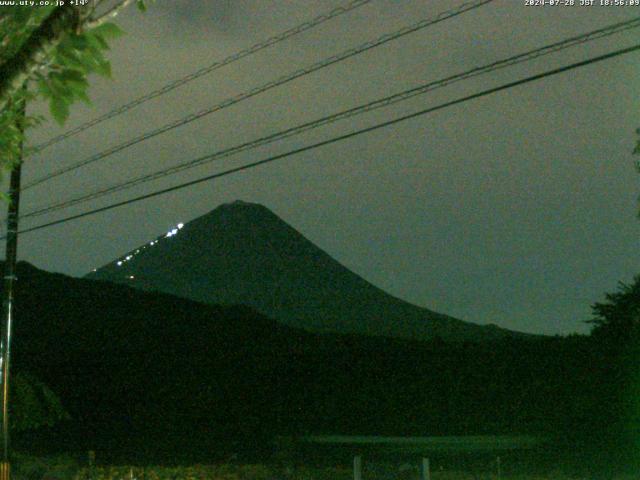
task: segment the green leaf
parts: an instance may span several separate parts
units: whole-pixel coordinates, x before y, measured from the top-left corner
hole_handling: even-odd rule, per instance
[[[30,17],[32,17],[34,12],[29,9],[24,8],[20,8],[13,11],[14,19],[15,22],[19,24],[27,23],[29,21]]]
[[[147,8],[147,7],[144,0],[137,0],[137,2],[136,2],[138,10],[142,12],[146,12]]]
[[[111,78],[112,76],[111,66],[110,62],[106,60],[103,60],[99,62],[95,68],[95,71],[97,74],[107,78]]]
[[[99,35],[106,39],[111,38],[116,38],[122,36],[125,32],[119,28],[116,24],[109,22],[98,26],[90,31],[91,33]]]
[[[39,115],[29,115],[25,117],[24,124],[24,128],[26,129],[34,127],[39,125],[43,122],[44,118],[43,116]]]
[[[65,100],[65,99],[57,96],[53,96],[50,101],[50,111],[54,119],[62,126],[69,115],[69,104]]]
[[[63,81],[68,82],[78,82],[83,83],[89,85],[86,81],[85,77],[82,72],[74,69],[66,69],[59,74],[59,78]]]
[[[51,88],[53,94],[52,97],[59,97],[65,99],[72,100],[73,96],[73,91],[69,84],[64,80],[61,73],[53,72],[49,74],[49,85]]]
[[[99,70],[100,65],[107,61],[104,56],[101,50],[91,47],[81,52],[80,59],[85,68],[85,72],[87,73]]]
[[[92,103],[85,90],[80,91],[79,89],[79,91],[75,92],[76,96],[84,103],[88,105],[92,105]]]
[[[71,45],[75,48],[81,50],[85,49],[88,45],[88,41],[86,37],[84,35],[70,34],[68,37]]]
[[[39,79],[37,83],[40,94],[46,98],[49,98],[53,96],[53,91],[52,91],[48,81],[47,81],[44,77]]]
[[[94,34],[93,32],[87,32],[85,36],[90,45],[97,49],[108,50],[110,49],[108,44],[102,35],[98,34]]]
[[[94,51],[85,50],[78,55],[77,58],[80,64],[80,69],[86,73],[89,73],[95,70],[95,68],[98,63],[96,56],[102,57],[99,55],[95,55]]]
[[[56,63],[61,65],[65,65],[84,70],[85,66],[82,61],[81,57],[76,51],[70,50],[63,50],[59,49],[56,55]]]

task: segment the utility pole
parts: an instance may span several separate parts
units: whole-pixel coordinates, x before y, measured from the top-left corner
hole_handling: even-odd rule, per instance
[[[11,172],[10,180],[7,225],[5,265],[3,283],[3,321],[1,330],[0,349],[0,388],[1,410],[2,446],[2,459],[0,463],[0,480],[10,480],[9,443],[9,396],[10,352],[11,330],[13,318],[14,286],[17,279],[16,274],[18,227],[21,171],[23,151],[23,142],[20,141],[17,160]],[[25,112],[24,98],[19,108],[17,120],[19,129],[23,132]]]

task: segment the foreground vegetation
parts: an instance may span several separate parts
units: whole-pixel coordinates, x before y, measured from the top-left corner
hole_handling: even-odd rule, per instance
[[[13,433],[13,448],[34,454],[96,450],[100,464],[180,465],[224,463],[233,456],[251,464],[269,462],[274,449],[274,437],[321,434],[410,436],[527,435],[548,438],[558,463],[591,464],[614,471],[637,461],[640,426],[640,348],[637,315],[640,298],[640,279],[596,304],[593,335],[562,338],[511,339],[487,343],[412,342],[395,339],[341,335],[320,335],[289,328],[244,307],[214,307],[156,293],[138,291],[124,286],[51,274],[22,263],[19,267],[21,288],[16,294],[14,365],[46,383],[70,417],[48,428]]]
[[[263,464],[250,465],[236,464],[201,465],[174,467],[107,466],[91,467],[81,466],[77,460],[71,457],[63,456],[43,458],[19,456],[14,467],[14,480],[280,480],[351,480],[354,474],[349,466],[319,467],[288,467]],[[496,465],[486,464],[482,467],[470,468],[444,468],[436,465],[431,474],[431,480],[572,480],[601,478],[596,476],[572,475],[556,470],[544,473],[498,472],[491,469]],[[393,465],[379,465],[363,469],[363,480],[418,480],[420,476],[417,467]],[[640,480],[640,473],[605,477],[612,480]]]

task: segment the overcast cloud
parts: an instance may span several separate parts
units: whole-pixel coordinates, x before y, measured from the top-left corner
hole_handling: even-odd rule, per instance
[[[413,303],[467,320],[531,332],[554,333],[585,332],[591,304],[640,271],[639,223],[636,218],[638,182],[631,154],[640,120],[640,53],[631,54],[467,103],[209,183],[30,234],[20,239],[19,256],[41,268],[80,276],[159,234],[171,225],[193,219],[226,202],[240,199],[264,204],[340,262],[388,292]],[[24,193],[22,212],[230,146],[358,104],[530,49],[640,15],[640,7],[526,7],[523,0],[498,1],[388,44],[231,107]],[[91,90],[94,107],[76,106],[64,130],[49,122],[33,134],[34,144],[215,61],[339,5],[340,1],[285,0],[160,0],[143,15],[130,8],[117,19],[127,35],[112,44],[113,81],[95,78]],[[459,5],[462,1],[375,0],[370,4],[202,78],[30,158],[25,169],[25,182],[130,138],[382,34]],[[49,216],[22,223],[26,227],[278,153],[525,76],[637,43],[639,31],[633,30],[423,95],[398,105],[346,121]]]

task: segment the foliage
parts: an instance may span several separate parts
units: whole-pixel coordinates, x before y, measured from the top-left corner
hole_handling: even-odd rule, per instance
[[[587,337],[515,339],[486,343],[411,342],[397,339],[336,335],[315,335],[286,327],[244,308],[209,306],[154,292],[144,292],[116,284],[52,275],[20,263],[21,288],[16,292],[16,338],[28,339],[16,352],[15,361],[49,382],[83,431],[63,432],[55,438],[59,445],[86,445],[97,452],[98,462],[193,462],[227,458],[235,453],[241,458],[261,458],[273,452],[271,439],[277,435],[336,433],[403,436],[525,434],[559,439],[558,457],[593,463],[595,458],[613,459],[600,448],[586,444],[605,437],[606,430],[618,420],[626,398],[614,399],[618,382],[610,357],[596,352],[597,342]]]
[[[74,480],[234,480],[265,480],[275,478],[285,478],[289,480],[348,480],[354,477],[350,467],[319,467],[299,466],[284,472],[274,468],[263,465],[229,465],[207,466],[196,465],[191,467],[168,468],[164,467],[135,467],[131,466],[96,468],[87,468],[80,470]],[[431,473],[431,479],[436,480],[496,480],[500,478],[504,480],[574,480],[579,477],[569,476],[560,472],[552,472],[548,474],[503,474],[498,477],[497,472],[488,471],[456,470],[435,468]],[[395,468],[390,476],[388,471],[383,475],[370,471],[366,472],[368,478],[375,480],[386,478],[417,478],[417,471],[403,472]],[[617,480],[638,480],[636,475],[626,477],[613,477]]]
[[[103,2],[90,2],[90,6],[76,7],[72,6],[28,8],[24,6],[2,7],[0,25],[0,79],[22,69],[26,79],[23,89],[12,89],[4,85],[9,92],[0,91],[0,97],[8,100],[0,104],[0,171],[12,169],[19,157],[19,150],[26,137],[25,131],[43,119],[32,116],[22,117],[21,103],[39,99],[48,103],[51,117],[60,124],[64,123],[69,114],[70,106],[77,101],[90,102],[87,92],[89,85],[88,76],[93,73],[106,77],[111,77],[111,65],[104,55],[109,48],[109,41],[121,35],[122,31],[113,23],[105,23],[105,19],[114,16],[120,8],[127,5],[130,0],[119,0],[112,9],[96,17],[94,8]],[[77,11],[77,21],[60,22],[53,27],[53,22],[60,9],[73,9]],[[146,7],[144,0],[137,0],[138,8],[143,11]],[[36,58],[36,65],[30,67]],[[35,40],[43,39],[39,44]]]
[[[53,117],[59,124],[63,124],[69,114],[69,107],[77,100],[81,100],[87,103],[91,103],[87,94],[88,83],[87,76],[91,73],[95,73],[105,77],[111,77],[111,66],[104,56],[104,52],[110,48],[106,40],[120,36],[122,32],[114,23],[105,23],[91,30],[84,31],[79,34],[75,32],[69,32],[60,43],[53,56],[47,73],[36,72],[35,77],[37,84],[36,92],[49,102],[50,112]]]
[[[18,52],[25,41],[50,14],[54,8],[53,6],[46,6],[39,8],[26,8],[25,7],[3,7],[3,14],[0,20],[0,36],[2,39],[0,46],[0,63],[4,63],[13,57]]]
[[[0,120],[0,151],[4,156],[9,152],[14,152],[17,144],[24,139],[17,125],[17,105],[21,99],[33,100],[38,97],[48,102],[51,115],[61,125],[68,116],[70,104],[79,99],[89,103],[87,92],[88,85],[87,77],[91,72],[108,77],[111,73],[111,66],[104,56],[104,52],[109,48],[107,40],[122,34],[116,24],[106,23],[92,29],[78,32],[71,31],[65,33],[57,47],[51,52],[47,62],[34,72],[30,79],[29,88],[30,94],[26,95],[22,92],[14,94],[11,108],[4,108]],[[11,7],[9,11],[8,19],[1,24],[0,35],[5,38],[0,58],[6,61],[19,49],[36,27],[46,19],[43,12],[51,9]]]
[[[19,373],[12,377],[12,400],[10,405],[11,428],[16,431],[31,430],[46,426],[52,426],[59,421],[69,418],[58,397],[43,383],[31,375]]]
[[[590,426],[591,435],[604,443],[610,452],[614,452],[626,463],[637,462],[640,456],[640,404],[638,400],[640,392],[640,274],[629,284],[621,282],[616,292],[606,294],[605,301],[592,305],[594,317],[590,322],[594,325],[591,336],[593,347],[598,357],[593,363],[594,375],[592,381],[597,387],[595,398],[599,403],[598,414]]]
[[[24,141],[24,131],[30,126],[37,124],[39,119],[32,116],[26,117],[22,115],[21,104],[34,98],[34,95],[25,90],[20,90],[14,97],[10,103],[0,112],[0,168],[10,170],[13,168],[20,157],[21,146]]]
[[[199,465],[183,467],[158,467],[116,466],[88,468],[80,470],[74,480],[268,480],[272,477],[270,469],[263,465],[235,465],[224,464],[220,465]]]
[[[594,318],[588,322],[594,325],[592,336],[606,339],[611,344],[621,346],[626,345],[633,341],[637,341],[640,337],[640,275],[637,275],[631,284],[620,282],[618,291],[606,294],[606,302],[597,303],[592,306]]]
[[[19,480],[41,480],[45,478],[53,480],[73,480],[81,468],[80,463],[75,459],[67,455],[60,455],[40,457],[18,453],[13,454],[12,474],[12,478]]]

